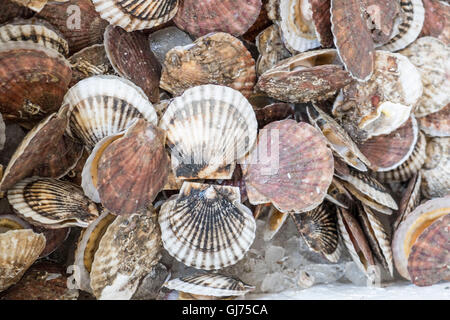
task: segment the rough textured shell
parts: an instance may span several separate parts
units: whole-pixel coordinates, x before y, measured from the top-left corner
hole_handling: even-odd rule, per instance
[[[199,38],[192,44],[182,47],[175,47],[167,53],[164,64],[160,84],[161,88],[175,95],[181,95],[185,90],[199,85],[212,84],[227,86],[239,91],[246,97],[250,96],[253,90],[256,80],[255,62],[250,53],[240,40],[226,33],[214,33]]]
[[[99,213],[96,205],[87,198],[83,193],[82,189],[71,183],[48,178],[31,177],[21,181],[8,191],[8,199],[10,203],[20,216],[32,224],[49,228],[62,228],[72,226],[77,226],[85,228],[98,217]]]
[[[28,230],[14,230],[3,233],[0,234],[0,248],[3,248],[0,252],[0,292],[6,289],[18,281],[29,267],[36,261],[45,246],[45,237],[41,234],[34,233],[32,230],[26,229]]]
[[[260,132],[258,144],[252,151],[249,157],[248,167],[245,176],[246,185],[254,188],[261,194],[269,199],[278,210],[284,212],[303,212],[311,210],[318,206],[323,200],[332,181],[334,166],[332,152],[328,148],[325,138],[314,128],[310,124],[296,122],[290,119],[271,123],[264,127],[264,131]],[[249,193],[249,199],[252,204],[252,199]],[[270,150],[271,157],[267,157]]]
[[[406,219],[409,215],[419,204],[421,199],[420,192],[421,184],[422,180],[420,170],[411,178],[400,200],[398,214],[397,212],[397,217],[393,225],[393,230],[397,229],[399,224]]]
[[[333,46],[333,35],[331,31],[331,18],[330,13],[331,0],[308,0],[311,6],[313,23],[314,23],[316,35],[319,40],[322,47],[327,48]]]
[[[254,287],[247,285],[239,280],[224,275],[208,273],[209,274],[197,274],[168,281],[164,286],[169,289],[189,293],[189,294],[221,297],[236,296],[242,296],[254,289]]]
[[[421,171],[422,175],[422,194],[429,198],[442,197],[450,194],[450,138],[434,138],[428,143],[426,152],[427,156],[427,159]]]
[[[430,136],[445,137],[450,137],[450,103],[438,112],[432,113],[424,117],[418,119],[420,129],[425,133]]]
[[[122,27],[124,29],[129,32],[135,30],[149,29],[160,25],[172,19],[177,12],[179,0],[140,0],[131,2],[124,0],[92,0],[96,10],[103,19],[107,20],[110,24]]]
[[[181,96],[172,101],[161,120],[160,127],[166,131],[168,140],[172,153],[172,166],[177,178],[208,178],[213,179],[230,178],[235,160],[242,158],[255,144],[257,132],[257,121],[252,107],[242,94],[235,90],[224,86],[207,85],[196,87],[188,90]]]
[[[206,270],[219,269],[234,264],[241,259],[249,249],[255,237],[256,225],[251,210],[241,204],[239,188],[233,187],[226,187],[185,182],[178,196],[174,199],[168,201],[162,206],[159,217],[159,221],[161,228],[163,245],[168,252],[178,260],[189,266]]]
[[[423,26],[421,33],[418,37],[431,36],[437,38],[443,42],[447,45],[450,45],[450,5],[448,2],[431,0],[422,0],[424,5],[425,13],[425,18]]]
[[[101,75],[88,78],[79,82],[69,90],[64,99],[63,105],[70,105],[69,114],[69,127],[68,132],[71,136],[76,137],[82,141],[89,148],[93,148],[98,141],[107,136],[117,133],[126,129],[138,118],[145,118],[149,123],[157,124],[157,115],[155,110],[143,91],[128,80],[114,76]]]
[[[174,19],[175,24],[181,29],[185,30],[195,37],[203,36],[211,32],[225,32],[237,36],[243,35],[256,21],[260,12],[262,4],[261,0],[184,0],[180,5],[178,12]]]

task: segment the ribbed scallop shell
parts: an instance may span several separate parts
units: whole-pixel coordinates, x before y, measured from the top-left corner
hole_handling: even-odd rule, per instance
[[[81,188],[68,182],[47,178],[31,177],[21,181],[8,191],[8,199],[10,203],[19,215],[24,219],[32,224],[51,229],[63,228],[71,226],[76,226],[85,228],[98,217],[99,213],[97,206],[84,195]]]
[[[423,195],[429,198],[442,197],[450,194],[450,137],[434,138],[428,143],[426,152],[427,158],[423,168],[421,169],[422,177],[422,191]]]
[[[136,30],[149,29],[160,25],[172,19],[177,12],[179,0],[139,0],[135,1],[121,0],[92,0],[96,11],[99,12],[101,17],[113,25],[119,26],[129,32]]]
[[[422,180],[420,170],[411,178],[405,190],[402,195],[399,205],[399,208],[395,222],[393,224],[393,230],[397,229],[399,224],[406,219],[413,210],[419,205],[421,198],[421,194],[420,189]]]
[[[320,132],[307,123],[298,123],[294,120],[287,119],[281,121],[273,122],[266,126],[260,131],[258,144],[252,151],[246,164],[248,165],[245,176],[246,185],[254,188],[259,193],[270,200],[279,211],[300,213],[311,210],[318,206],[324,199],[333,177],[334,166],[332,152],[327,146],[327,142]],[[252,204],[252,199],[249,193],[249,199]]]
[[[227,187],[185,182],[178,196],[168,201],[162,206],[159,217],[159,221],[161,228],[163,245],[168,252],[179,261],[189,266],[205,270],[220,269],[233,264],[240,260],[249,249],[255,237],[256,224],[250,209],[241,204],[239,188],[233,187]]]
[[[152,269],[158,262],[161,256],[161,234],[158,225],[156,215],[153,208],[146,212],[134,213],[130,215],[117,217],[109,226],[107,230],[101,239],[92,264],[92,270],[90,274],[91,279],[90,283],[94,294],[98,299],[105,300],[130,300],[142,279],[149,274]]]
[[[227,86],[239,91],[246,97],[250,96],[253,90],[256,80],[255,62],[250,53],[240,40],[226,33],[213,33],[199,38],[192,44],[182,47],[175,47],[167,53],[164,64],[160,84],[161,88],[175,95],[181,95],[185,90],[199,85],[212,84]]]
[[[402,15],[401,23],[394,26],[393,36],[388,43],[384,44],[380,49],[389,51],[394,52],[400,50],[404,48],[417,39],[422,29],[425,17],[425,11],[422,0],[400,0],[400,3],[402,12],[401,17]]]
[[[157,124],[157,115],[155,110],[141,89],[128,80],[114,76],[100,75],[102,76],[95,76],[82,80],[69,90],[64,99],[63,104],[69,106],[69,127],[68,132],[71,136],[76,137],[82,141],[89,149],[93,148],[98,141],[105,137],[122,131],[128,128],[132,122],[139,118],[143,118],[153,124]]]
[[[418,119],[420,129],[429,136],[440,137],[450,137],[450,103],[438,112],[432,113],[424,117]]]
[[[331,4],[330,0],[308,0],[311,6],[312,14],[312,19],[314,24],[316,35],[320,43],[323,48],[328,48],[333,46],[333,36],[331,30],[330,8]]]
[[[440,110],[450,103],[450,96],[448,93],[450,90],[450,47],[437,39],[432,37],[424,37],[417,40],[408,47],[400,52],[402,55],[406,56],[417,69],[420,72],[423,86],[423,95],[419,100],[418,105],[414,113],[418,117],[422,117]]]
[[[234,168],[235,161],[245,156],[255,143],[257,131],[257,121],[252,107],[242,94],[235,90],[224,86],[206,85],[189,89],[180,97],[175,98],[169,106],[161,120],[160,127],[166,131],[168,140],[172,153],[172,167],[177,178],[215,179],[230,178]]]
[[[412,281],[415,285],[422,286],[430,286],[442,280],[450,281],[450,213],[434,221],[418,238],[412,247],[411,252],[408,258],[408,264],[407,268]]]
[[[225,32],[237,36],[241,36],[254,24],[258,17],[261,9],[262,4],[261,0],[246,0],[242,1],[238,0],[183,0],[180,4],[178,12],[174,19],[175,24],[181,29],[186,31],[195,37],[203,36],[212,32]]]
[[[25,272],[37,259],[42,251],[44,250],[46,241],[44,235],[35,233],[31,230],[27,229],[25,230],[14,230],[4,233],[0,233],[0,292],[6,289],[20,280]]]
[[[254,287],[247,285],[241,281],[231,277],[213,273],[209,273],[205,274],[196,274],[191,276],[187,276],[171,280],[164,284],[165,287],[171,290],[175,290],[194,295],[221,297],[242,296],[254,289]]]

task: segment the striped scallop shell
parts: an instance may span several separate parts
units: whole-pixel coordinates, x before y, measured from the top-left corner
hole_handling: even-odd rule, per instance
[[[96,205],[87,198],[80,187],[71,183],[49,178],[31,177],[21,181],[8,191],[8,200],[18,214],[20,216],[30,223],[50,229],[55,229],[76,226],[85,228],[99,216],[99,211]]]
[[[176,279],[172,279],[164,284],[165,287],[171,290],[175,290],[193,295],[212,296],[219,297],[242,296],[255,288],[246,284],[237,279],[219,274],[211,273],[205,274],[196,274]]]
[[[153,124],[157,124],[157,115],[155,109],[141,89],[128,80],[114,76],[101,75],[90,77],[79,82],[68,91],[63,101],[63,105],[69,105],[69,125],[68,132],[70,136],[79,138],[90,150],[104,137],[120,132],[128,128],[135,119],[143,118]]]
[[[252,107],[242,94],[235,90],[224,86],[206,85],[189,89],[180,97],[175,98],[169,106],[161,120],[160,127],[166,131],[169,145],[172,152],[172,167],[177,178],[216,179],[229,179],[233,172],[235,161],[243,157],[254,145],[257,133],[257,123],[255,114]]]
[[[425,17],[425,11],[422,0],[400,0],[402,15],[401,23],[394,25],[393,37],[379,49],[386,50],[393,52],[403,49],[416,40],[422,29]]]
[[[450,194],[450,137],[445,137],[441,138],[434,138],[427,144],[427,159],[421,171],[422,175],[422,193],[425,197],[429,198],[442,197]]]
[[[6,289],[20,280],[20,279],[29,267],[36,261],[43,250],[44,250],[46,241],[44,236],[42,234],[38,234],[29,229],[23,230],[12,230],[4,233],[0,233],[0,292]]]
[[[438,137],[450,137],[450,103],[441,110],[418,119],[420,129],[429,136]]]
[[[135,1],[121,0],[92,0],[96,11],[99,12],[101,17],[113,25],[119,26],[129,32],[136,30],[149,29],[160,25],[172,19],[178,11],[178,0],[139,0]]]
[[[241,204],[239,188],[219,186],[185,182],[177,197],[168,201],[162,206],[159,216],[163,244],[165,248],[173,257],[187,265],[195,268],[207,270],[220,269],[238,262],[249,249],[255,237],[256,224],[250,209]]]
[[[3,149],[6,141],[6,127],[2,116],[0,112],[0,152]],[[0,179],[1,181],[1,176]]]

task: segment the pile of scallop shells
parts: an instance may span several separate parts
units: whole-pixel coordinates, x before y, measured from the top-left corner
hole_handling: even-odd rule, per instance
[[[347,254],[373,284],[377,281],[381,268],[392,277],[385,285],[405,278],[420,287],[450,280],[450,6],[443,0],[146,0],[130,1],[110,0],[0,0],[0,299],[168,299],[232,299],[256,289],[254,283],[245,283],[223,271],[244,259],[255,241],[257,228],[263,224],[265,240],[270,241],[285,223],[293,223],[311,251],[334,263]],[[169,260],[196,269],[196,273],[172,277]]]

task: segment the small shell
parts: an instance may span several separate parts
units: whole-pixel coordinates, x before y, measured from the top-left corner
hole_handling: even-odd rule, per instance
[[[175,47],[182,46],[186,46],[192,44],[193,42],[189,35],[174,26],[171,26],[166,28],[156,31],[149,35],[150,49],[154,54],[161,65],[163,65],[165,60],[166,55],[169,51]]]
[[[399,224],[406,219],[413,210],[419,205],[421,198],[420,189],[422,180],[420,170],[411,178],[409,182],[407,187],[403,193],[399,204],[399,208],[396,219],[393,225],[393,230],[397,229]]]
[[[431,36],[436,38],[440,40],[446,44],[446,45],[450,45],[450,5],[448,2],[432,0],[422,0],[424,5],[425,13],[425,18],[423,26],[421,33],[419,37]]]
[[[51,229],[63,228],[73,226],[77,226],[85,228],[99,215],[99,211],[96,205],[87,198],[79,187],[73,184],[49,178],[32,177],[25,179],[18,183],[8,191],[8,200],[13,207],[21,217],[32,224]]]
[[[160,127],[167,131],[168,142],[171,150],[172,167],[176,177],[182,179],[229,179],[234,169],[235,161],[245,156],[255,143],[257,131],[257,121],[252,107],[242,94],[228,87],[212,85],[205,85],[189,89],[180,97],[175,98],[169,106],[160,122]]]
[[[45,237],[41,234],[34,233],[32,230],[27,229],[25,230],[12,230],[5,233],[0,233],[0,248],[3,248],[0,252],[0,292],[6,289],[20,280],[20,279],[28,268],[35,262],[45,247]]]
[[[212,273],[206,274],[197,274],[176,279],[171,280],[165,283],[164,286],[171,290],[175,290],[195,296],[204,296],[221,298],[242,296],[254,289],[254,287],[248,285],[236,279],[223,275]]]
[[[450,194],[450,137],[445,138],[434,138],[427,144],[427,159],[421,171],[422,175],[422,192],[425,197],[429,198],[442,197]]]
[[[174,19],[175,24],[181,29],[186,31],[196,38],[212,32],[225,32],[237,37],[242,35],[254,24],[258,17],[261,9],[262,4],[261,0],[247,0],[243,1],[231,0],[185,0],[180,3],[178,12]]]
[[[185,182],[178,196],[168,201],[162,206],[159,216],[159,221],[161,228],[163,245],[168,252],[178,260],[189,266],[206,270],[219,269],[234,264],[241,259],[249,249],[255,237],[256,225],[251,210],[241,204],[239,188],[233,187],[226,187]]]
[[[407,269],[413,283],[418,286],[430,286],[442,280],[450,281],[450,243],[449,239],[450,225],[450,213],[436,220],[421,233],[412,247],[408,260],[408,264]]]
[[[100,16],[111,24],[116,26],[120,26],[128,32],[136,30],[149,29],[160,25],[172,19],[177,12],[179,0],[139,0],[131,3],[123,0],[92,0],[95,10],[100,13]]]
[[[418,119],[420,129],[429,136],[440,137],[450,137],[450,103],[441,110]]]
[[[182,47],[175,47],[167,53],[164,64],[160,84],[161,88],[177,96],[182,94],[185,90],[199,85],[212,84],[227,86],[239,91],[246,97],[250,96],[253,90],[256,80],[255,62],[250,53],[240,40],[226,33],[214,33],[198,38],[193,44]]]

